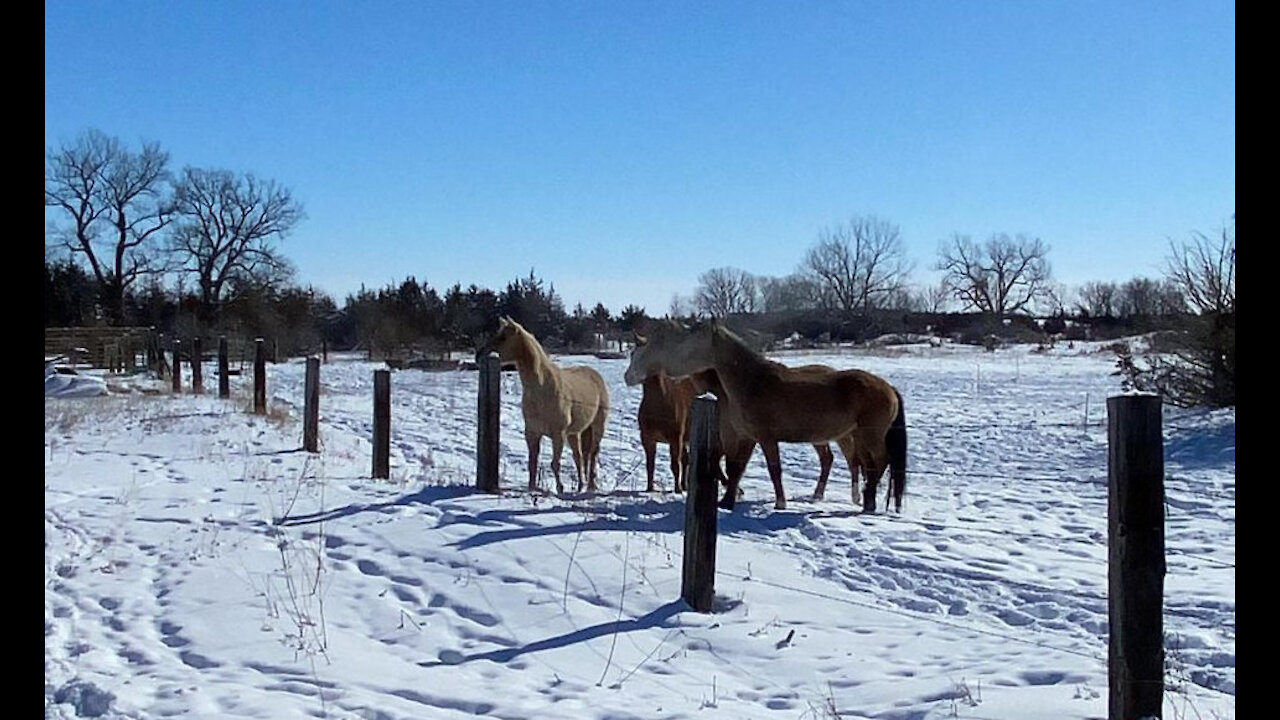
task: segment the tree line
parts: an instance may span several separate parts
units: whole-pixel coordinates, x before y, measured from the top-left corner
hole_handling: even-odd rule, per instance
[[[150,141],[136,150],[96,129],[46,152],[45,308],[45,326],[142,325],[183,336],[223,333],[273,337],[285,353],[309,352],[322,346],[392,354],[441,354],[475,347],[503,314],[517,319],[554,350],[599,349],[620,343],[652,316],[633,304],[614,315],[601,304],[567,310],[553,285],[531,272],[497,290],[470,285],[438,289],[412,275],[379,289],[362,288],[339,304],[323,292],[297,284],[294,269],[278,246],[306,217],[302,203],[278,182],[218,168],[171,168],[169,154]],[[916,265],[907,258],[899,226],[876,216],[858,216],[820,232],[790,275],[759,277],[730,266],[702,272],[691,296],[673,298],[667,317],[728,317],[767,341],[798,336],[810,341],[861,341],[887,333],[945,333],[969,342],[989,342],[994,336],[1022,339],[1109,337],[1161,329],[1201,349],[1176,348],[1169,359],[1129,357],[1121,370],[1132,387],[1234,400],[1234,224],[1215,238],[1198,233],[1182,244],[1172,242],[1162,278],[1136,277],[1123,283],[1091,282],[1071,289],[1053,281],[1047,244],[1035,235],[994,233],[981,242],[958,232],[940,243],[930,268],[942,274],[937,285],[920,287],[909,282]]]

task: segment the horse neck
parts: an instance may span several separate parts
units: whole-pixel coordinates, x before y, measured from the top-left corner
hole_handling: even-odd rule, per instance
[[[714,332],[711,339],[709,355],[713,363],[719,383],[729,395],[736,395],[753,382],[760,374],[771,371],[773,363],[761,356],[734,337],[720,332]]]
[[[520,337],[521,341],[517,347],[514,359],[523,385],[540,387],[546,385],[556,377],[556,367],[545,350],[536,339],[526,333],[522,333]]]

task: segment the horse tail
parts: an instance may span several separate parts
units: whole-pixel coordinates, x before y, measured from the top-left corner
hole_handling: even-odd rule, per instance
[[[898,412],[890,427],[886,436],[886,444],[889,456],[890,468],[890,484],[896,507],[900,511],[906,480],[907,438],[904,403],[900,392],[895,387],[894,391],[898,401]]]

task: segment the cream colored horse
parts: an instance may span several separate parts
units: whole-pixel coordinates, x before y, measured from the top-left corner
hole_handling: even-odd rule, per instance
[[[646,376],[659,372],[681,378],[712,367],[733,407],[734,424],[748,438],[760,443],[775,490],[775,508],[784,509],[786,505],[781,479],[780,442],[819,444],[835,440],[851,469],[858,467],[867,477],[861,504],[864,512],[874,512],[876,487],[885,470],[890,469],[890,492],[899,511],[905,486],[906,428],[900,393],[889,383],[873,373],[855,369],[826,372],[796,369],[764,358],[717,321],[691,330],[671,321],[651,325],[645,342],[634,349],[624,377],[628,385],[640,384]]]
[[[552,445],[551,466],[555,479],[557,493],[564,493],[560,474],[562,449],[565,444],[569,445],[577,471],[577,491],[582,492],[584,479],[589,492],[596,492],[599,450],[610,408],[607,387],[601,375],[593,368],[582,366],[559,367],[550,357],[534,336],[512,319],[501,317],[497,334],[479,350],[481,354],[496,350],[502,363],[516,365],[522,384],[521,404],[524,422],[524,433],[529,455],[529,489],[537,489],[537,463],[542,436],[550,437]]]

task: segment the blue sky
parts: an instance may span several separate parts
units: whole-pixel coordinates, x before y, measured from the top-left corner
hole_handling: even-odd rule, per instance
[[[290,187],[308,216],[280,246],[298,268],[298,283],[330,292],[338,303],[362,285],[378,289],[412,275],[442,290],[456,283],[500,289],[531,272],[553,285],[568,307],[603,302],[614,314],[630,303],[661,316],[675,295],[689,296],[705,270],[727,266],[770,277],[791,274],[822,231],[858,215],[874,215],[899,226],[919,283],[932,283],[939,243],[954,234],[1028,233],[1046,241],[1055,279],[1065,285],[1158,276],[1170,242],[1221,229],[1235,212],[1235,4],[1221,1],[813,0],[762,2],[419,0],[413,2],[50,0],[45,3],[45,146],[55,147],[94,127],[136,148],[146,139],[168,149],[175,170],[187,165],[252,173]]]

